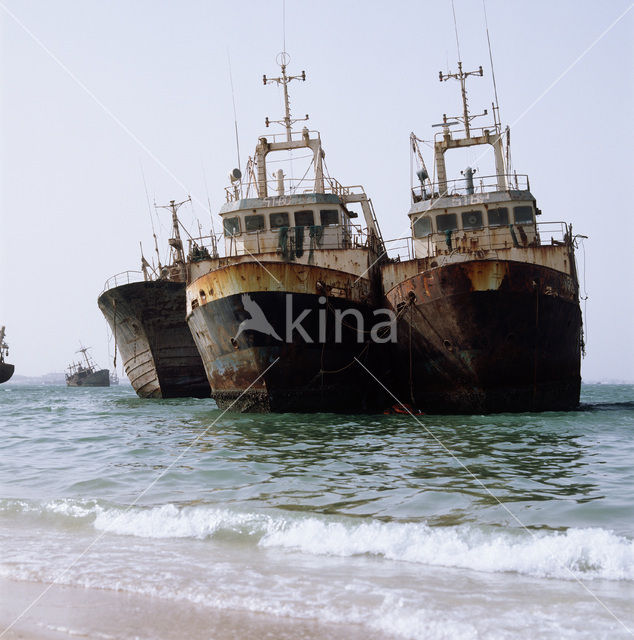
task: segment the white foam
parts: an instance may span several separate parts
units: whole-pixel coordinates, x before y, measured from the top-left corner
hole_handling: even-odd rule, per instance
[[[397,561],[491,572],[513,572],[538,577],[572,579],[576,577],[618,580],[634,580],[634,541],[600,528],[570,529],[564,532],[542,531],[514,531],[465,525],[446,527],[430,527],[423,523],[360,522],[356,519],[293,516],[278,512],[270,514],[234,511],[205,505],[179,507],[171,504],[155,507],[133,507],[129,508],[102,506],[95,501],[60,500],[42,504],[38,507],[44,514],[53,513],[64,518],[69,518],[108,533],[146,538],[184,538],[207,539],[224,532],[234,537],[241,536],[262,547],[296,550],[306,554],[340,556],[370,555]],[[16,501],[12,506],[13,511],[34,511],[37,507]],[[3,508],[10,507],[5,501]]]
[[[153,538],[208,538],[221,529],[227,529],[252,533],[267,525],[268,518],[255,514],[235,512],[207,507],[188,507],[178,508],[171,504],[148,509],[132,509],[128,510],[114,509],[99,510],[93,523],[96,529],[119,534]]]
[[[264,546],[296,549],[307,553],[346,556],[361,554],[371,554],[395,560],[492,572],[515,572],[534,576],[573,579],[580,574],[585,578],[634,579],[634,542],[602,529],[569,529],[565,533],[551,532],[521,533],[495,532],[470,526],[442,527],[430,527],[424,524],[381,523],[376,522],[347,526],[340,522],[326,522],[313,517],[268,531],[259,543]]]

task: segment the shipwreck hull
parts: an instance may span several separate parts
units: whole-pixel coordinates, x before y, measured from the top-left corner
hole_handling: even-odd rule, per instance
[[[318,295],[263,291],[250,293],[250,297],[261,309],[282,340],[258,331],[243,332],[232,344],[232,339],[238,332],[241,321],[247,317],[239,294],[208,303],[194,310],[189,320],[209,376],[213,397],[220,408],[243,412],[295,411],[308,412],[352,412],[376,410],[385,406],[378,386],[355,359],[359,360],[372,371],[381,370],[381,345],[357,342],[355,329],[343,326],[341,343],[334,343],[334,325],[327,330],[325,342],[319,343],[318,311],[333,313],[334,309],[355,309],[369,322],[372,317],[371,308],[339,301],[329,301],[328,307],[319,303]],[[289,302],[290,297],[295,318],[309,311],[301,327],[316,340],[309,344],[297,334],[291,343],[285,341],[286,306]]]
[[[132,283],[113,288],[101,294],[97,302],[110,326],[123,361],[126,373],[137,394],[142,398],[210,397],[210,389],[203,365],[185,320],[185,283],[168,281],[149,281]]]
[[[464,262],[426,270],[402,282],[387,293],[388,302],[396,309],[400,309],[398,352],[400,379],[399,389],[405,400],[426,411],[468,413],[540,411],[573,409],[579,405],[582,326],[576,282],[572,276],[540,265],[508,261],[485,260]]]
[[[0,365],[0,383],[7,382],[12,376],[14,372],[14,365],[7,363],[2,362]]]
[[[67,386],[72,387],[110,387],[109,369],[103,369],[86,374],[85,372],[75,373],[66,377]]]
[[[298,265],[267,263],[267,271],[285,285],[282,289],[273,282],[264,282],[269,276],[257,263],[217,270],[195,282],[191,291],[226,291],[229,295],[217,296],[194,306],[187,320],[203,360],[212,389],[212,395],[220,408],[240,412],[355,412],[374,411],[386,407],[381,388],[354,358],[359,360],[380,377],[386,366],[386,346],[369,340],[369,331],[376,321],[373,311],[376,307],[362,294],[356,300],[343,294],[346,290],[346,278],[351,285],[356,277],[330,270]],[[248,328],[255,303],[276,335]],[[358,318],[363,318],[363,331],[358,342],[357,321],[349,315],[344,318],[337,338],[334,315],[336,311],[354,311]],[[341,297],[321,295],[319,288],[320,278],[322,283],[337,281],[337,291]],[[288,334],[289,319],[302,318],[301,327],[310,341],[297,329]],[[369,290],[369,282],[363,281],[357,290]]]

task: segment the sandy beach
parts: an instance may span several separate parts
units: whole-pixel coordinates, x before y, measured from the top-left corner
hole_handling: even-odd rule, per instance
[[[199,639],[229,639],[244,640],[268,638],[282,640],[343,638],[373,640],[383,637],[355,625],[325,624],[309,620],[286,619],[254,613],[218,611],[186,602],[169,602],[162,599],[102,589],[88,589],[64,586],[54,586],[22,617],[7,631],[7,627],[47,588],[44,584],[1,579],[0,584],[0,639],[5,640],[58,640],[72,638],[91,638],[103,640],[160,638],[164,640]]]

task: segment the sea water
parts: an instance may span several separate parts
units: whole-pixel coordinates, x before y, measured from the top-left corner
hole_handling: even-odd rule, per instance
[[[0,386],[0,577],[8,584],[28,583],[44,590],[51,582],[96,593],[128,593],[163,604],[194,603],[199,612],[261,614],[280,620],[328,623],[315,637],[347,637],[346,629],[357,628],[366,638],[628,638],[634,627],[634,386],[622,385],[584,385],[581,408],[576,412],[461,416],[236,414],[219,412],[212,400],[142,400],[127,386],[91,389],[7,384]],[[136,622],[138,637],[151,637],[141,616]],[[181,637],[196,636],[185,628]]]

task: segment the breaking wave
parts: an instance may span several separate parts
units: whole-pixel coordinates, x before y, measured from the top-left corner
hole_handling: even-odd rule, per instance
[[[201,505],[191,506],[124,507],[103,505],[95,501],[57,500],[42,504],[0,500],[0,511],[29,512],[66,521],[81,522],[101,532],[145,538],[181,538],[210,539],[222,534],[223,540],[242,539],[262,547],[298,551],[306,554],[340,556],[370,555],[397,561],[491,572],[512,572],[538,577],[569,579],[580,577],[585,579],[634,580],[634,541],[601,528],[570,529],[560,532],[538,530],[533,532],[464,525],[445,527],[414,523],[386,522],[361,522],[357,519],[291,516],[280,512],[266,513],[233,511]]]

